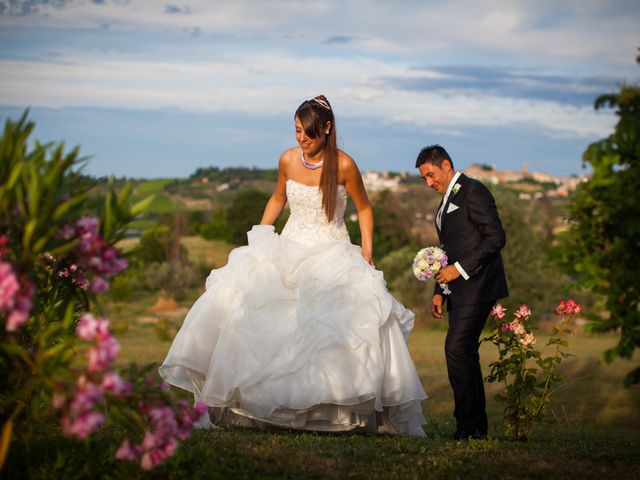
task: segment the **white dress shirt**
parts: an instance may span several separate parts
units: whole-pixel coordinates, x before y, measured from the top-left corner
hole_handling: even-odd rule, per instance
[[[455,172],[454,176],[450,182],[446,191],[440,208],[437,213],[436,218],[436,222],[439,230],[441,230],[441,226],[442,216],[452,190],[457,181],[461,174],[460,172]],[[460,262],[455,262],[454,265],[462,277],[466,280],[470,278],[467,273],[459,263]]]

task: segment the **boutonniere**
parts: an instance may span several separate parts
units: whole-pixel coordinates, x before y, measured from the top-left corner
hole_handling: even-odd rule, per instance
[[[452,195],[456,195],[459,191],[461,187],[462,186],[458,183],[457,183],[453,186],[452,191]]]

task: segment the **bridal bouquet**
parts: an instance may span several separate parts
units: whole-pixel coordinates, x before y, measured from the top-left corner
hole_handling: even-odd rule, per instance
[[[419,281],[426,281],[434,277],[440,270],[448,265],[448,258],[445,251],[438,247],[427,247],[420,250],[416,255],[413,262],[413,273]],[[451,293],[446,284],[439,284],[443,288],[443,292],[446,296]]]

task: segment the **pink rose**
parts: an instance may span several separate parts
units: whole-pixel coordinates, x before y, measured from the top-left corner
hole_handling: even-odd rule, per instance
[[[499,319],[500,319],[504,318],[506,310],[503,306],[502,304],[498,303],[492,309],[490,313],[490,315],[491,315]]]

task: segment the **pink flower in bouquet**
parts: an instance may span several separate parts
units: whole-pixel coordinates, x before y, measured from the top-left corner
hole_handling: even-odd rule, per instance
[[[502,304],[498,303],[492,309],[490,313],[490,315],[491,315],[499,319],[500,319],[504,318],[506,314],[505,315],[506,310],[503,306]]]
[[[448,258],[444,250],[438,247],[427,247],[420,250],[416,255],[413,262],[413,273],[419,281],[425,281],[432,278],[443,268],[447,266],[448,262]]]
[[[501,327],[502,332],[511,331],[512,331],[512,328],[510,324],[508,323],[503,323],[502,322]]]

